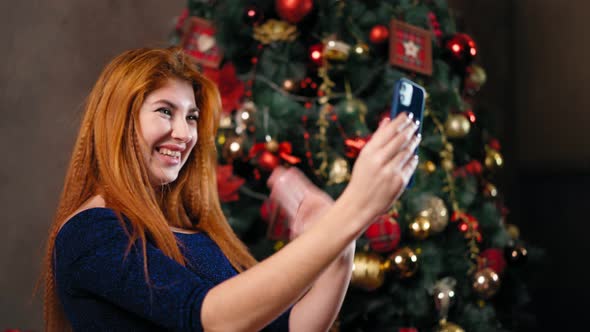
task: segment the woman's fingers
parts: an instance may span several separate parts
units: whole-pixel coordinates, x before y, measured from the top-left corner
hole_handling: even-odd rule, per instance
[[[398,153],[393,156],[391,160],[391,166],[397,169],[402,169],[410,159],[415,153],[415,151],[419,144],[421,140],[421,136],[415,135],[412,134],[411,138],[407,141],[406,141],[398,152]]]
[[[384,120],[380,125],[373,135],[370,142],[373,147],[377,149],[381,148],[388,143],[401,132],[407,127],[412,124],[412,120],[413,116],[411,113],[401,113],[392,120]]]
[[[410,144],[411,144],[417,130],[420,124],[412,122],[411,124],[406,126],[403,130],[397,133],[384,147],[384,151],[386,160],[390,160],[400,153],[402,151]]]

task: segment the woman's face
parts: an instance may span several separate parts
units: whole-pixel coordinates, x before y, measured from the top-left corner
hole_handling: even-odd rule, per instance
[[[154,91],[147,96],[139,112],[139,121],[140,133],[143,143],[141,147],[143,157],[148,173],[150,181],[153,186],[158,186],[170,183],[176,180],[181,169],[197,141],[197,123],[199,115],[199,111],[196,105],[193,88],[188,82],[178,79],[170,79],[164,86]]]

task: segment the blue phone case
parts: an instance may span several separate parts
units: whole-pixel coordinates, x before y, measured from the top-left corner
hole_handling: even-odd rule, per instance
[[[421,121],[417,132],[421,133],[422,130],[423,114],[425,103],[425,89],[417,83],[405,78],[401,78],[395,83],[394,87],[391,111],[390,115],[391,119],[395,118],[400,112],[407,112],[413,114],[413,119]],[[414,182],[414,177],[413,175],[408,184],[407,188],[410,188]],[[416,154],[418,152],[416,148]]]

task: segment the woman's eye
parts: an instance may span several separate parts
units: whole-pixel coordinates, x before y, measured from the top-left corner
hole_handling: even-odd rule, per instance
[[[192,121],[196,121],[194,122],[198,121],[199,116],[196,114],[191,115],[187,116],[187,120]]]
[[[170,109],[166,108],[161,108],[157,109],[157,112],[159,112],[168,116],[171,116],[172,115],[172,111]]]

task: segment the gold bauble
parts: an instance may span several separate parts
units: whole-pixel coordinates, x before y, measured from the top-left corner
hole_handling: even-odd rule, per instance
[[[330,38],[324,42],[323,54],[326,59],[334,61],[343,61],[347,60],[349,55],[350,49],[350,45],[338,40],[334,39],[335,38]]]
[[[446,227],[448,223],[449,217],[448,210],[444,201],[440,198],[436,196],[432,195],[424,195],[420,200],[421,209],[417,215],[427,218],[430,222],[430,231],[437,233],[443,231]]]
[[[359,252],[355,254],[353,264],[352,271],[351,284],[358,287],[368,290],[373,290],[378,288],[383,284],[385,277],[385,269],[380,256],[374,253]]]
[[[489,169],[492,170],[503,167],[503,158],[501,154],[496,150],[489,148],[488,148],[486,152],[486,156],[484,162],[485,166]]]
[[[338,157],[331,163],[329,171],[329,183],[334,184],[339,184],[348,181],[350,178],[350,174],[348,161],[344,158]]]
[[[436,332],[466,332],[460,326],[451,322],[442,321],[439,326],[436,330]]]
[[[231,137],[227,137],[223,144],[222,153],[222,157],[228,161],[233,160],[242,156],[244,152],[243,143],[244,139],[239,136],[235,136]]]
[[[429,218],[424,216],[417,216],[409,225],[410,232],[414,238],[422,240],[426,238],[430,234],[431,224]]]
[[[447,118],[445,125],[445,132],[449,138],[460,138],[465,137],[469,133],[470,129],[470,123],[468,119],[464,115],[460,114],[450,114]]]
[[[500,279],[497,273],[490,268],[483,268],[476,272],[473,278],[473,282],[472,287],[475,293],[479,296],[484,299],[488,299],[492,297],[497,292],[500,287]]]
[[[387,262],[388,268],[395,272],[402,278],[406,278],[410,277],[414,275],[418,268],[418,257],[411,249],[407,247],[403,247],[394,252],[389,258]]]
[[[266,150],[272,153],[275,153],[279,148],[279,144],[276,140],[272,139],[271,139],[265,143],[265,146]]]
[[[498,193],[497,189],[495,185],[491,183],[487,183],[484,188],[483,191],[484,195],[487,197],[493,198],[497,197]]]
[[[481,66],[472,64],[467,69],[468,75],[466,81],[467,87],[475,91],[479,90],[483,86],[487,80],[487,75],[485,71]]]
[[[421,169],[422,169],[428,173],[431,174],[435,172],[436,170],[436,164],[430,160],[425,162],[421,165]]]
[[[506,230],[508,234],[512,240],[516,240],[519,239],[520,233],[519,229],[516,225],[512,224],[506,224]]]

